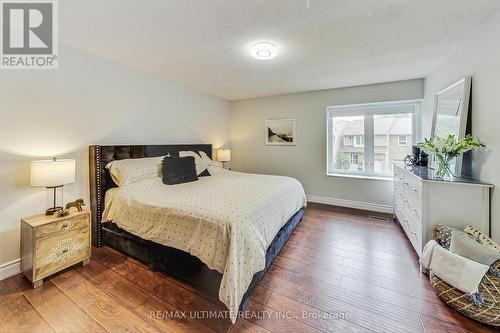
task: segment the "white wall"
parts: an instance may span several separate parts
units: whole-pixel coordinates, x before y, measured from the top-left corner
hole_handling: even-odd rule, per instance
[[[0,71],[0,267],[4,264],[19,258],[19,218],[44,211],[46,207],[46,190],[29,186],[30,160],[55,156],[77,159],[77,183],[64,187],[66,202],[82,196],[89,202],[88,165],[87,151],[90,144],[212,143],[216,149],[228,142],[228,128],[229,106],[228,102],[176,83],[155,78],[149,75],[67,47],[61,47],[59,70]]]
[[[436,69],[425,79],[425,98],[422,119],[422,136],[429,137],[431,128],[433,102],[435,93],[465,76],[472,76],[472,92],[471,96],[472,110],[472,135],[479,137],[481,141],[487,145],[487,149],[473,154],[473,163],[472,167],[473,177],[500,186],[500,133],[499,129],[500,119],[500,45],[499,41],[500,31],[500,13],[497,12],[486,22],[475,31],[471,32],[457,47],[455,51]],[[500,196],[493,190],[491,205],[491,230],[494,241],[500,242]]]
[[[231,102],[230,123],[230,140],[232,152],[232,168],[239,171],[285,175],[294,177],[301,181],[307,194],[324,197],[387,206],[392,206],[392,182],[377,180],[367,180],[326,176],[326,106],[334,105],[415,99],[423,98],[424,83],[423,79],[346,88],[301,93]],[[273,118],[297,118],[297,146],[268,146],[264,145],[265,127],[265,120]]]

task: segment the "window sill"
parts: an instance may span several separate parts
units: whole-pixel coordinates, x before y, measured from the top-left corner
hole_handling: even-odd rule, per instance
[[[385,176],[380,176],[360,175],[349,174],[335,173],[327,173],[326,175],[330,177],[350,178],[357,179],[372,180],[389,181],[393,182],[393,178],[391,176],[383,177]]]

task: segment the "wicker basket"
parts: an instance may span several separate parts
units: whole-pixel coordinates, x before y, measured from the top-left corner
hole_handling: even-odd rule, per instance
[[[429,274],[431,285],[441,300],[462,314],[470,318],[481,322],[487,324],[495,326],[500,326],[500,278],[495,276],[488,272],[479,286],[479,291],[484,301],[482,305],[476,305],[467,298],[467,295],[443,281],[431,272]],[[488,242],[493,243],[489,238],[484,242],[475,237],[478,230],[474,230],[474,235],[468,231],[471,229],[469,227],[464,230],[484,245],[490,247]],[[441,230],[433,229],[433,238],[439,242],[439,232],[443,230],[441,226]],[[497,261],[492,267],[500,270],[500,261]],[[483,235],[481,237],[487,237]]]

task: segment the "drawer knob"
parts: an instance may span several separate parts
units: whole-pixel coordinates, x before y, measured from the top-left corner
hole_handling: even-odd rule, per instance
[[[70,225],[72,225],[70,221],[66,220],[64,220],[61,226],[61,230],[64,230],[70,227],[72,226]]]

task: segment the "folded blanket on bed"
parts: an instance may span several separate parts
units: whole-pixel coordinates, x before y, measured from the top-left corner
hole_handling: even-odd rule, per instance
[[[424,247],[420,260],[420,264],[431,271],[442,280],[465,293],[472,294],[478,293],[478,287],[487,271],[489,270],[490,266],[479,263],[451,252],[440,246],[435,240],[431,240]]]

